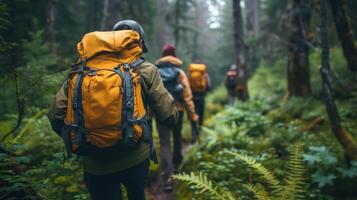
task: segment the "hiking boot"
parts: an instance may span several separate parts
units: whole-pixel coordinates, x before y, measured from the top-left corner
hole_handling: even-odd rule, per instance
[[[171,178],[167,179],[167,180],[164,184],[164,191],[167,192],[171,192],[173,189],[173,182]]]

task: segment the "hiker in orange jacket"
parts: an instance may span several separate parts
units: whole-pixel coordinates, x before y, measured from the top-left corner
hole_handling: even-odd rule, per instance
[[[162,57],[157,60],[155,64],[158,68],[165,87],[175,99],[175,104],[179,112],[178,123],[171,128],[158,121],[157,124],[160,140],[160,145],[161,167],[164,184],[164,190],[169,191],[173,189],[172,181],[170,177],[173,171],[177,172],[182,160],[181,145],[182,140],[181,135],[184,109],[185,109],[190,120],[195,123],[198,121],[199,117],[195,112],[195,108],[192,95],[187,76],[181,68],[183,63],[180,59],[176,57],[175,48],[173,45],[168,44],[163,47],[163,52]],[[171,130],[173,134],[173,140],[174,146],[171,160],[170,139],[170,134]]]

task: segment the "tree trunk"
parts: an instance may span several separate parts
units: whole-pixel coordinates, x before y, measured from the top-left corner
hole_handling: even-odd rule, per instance
[[[99,0],[90,0],[92,1],[88,1],[86,12],[87,29],[86,32],[88,32],[96,30],[100,27],[100,9],[97,8],[100,6]]]
[[[320,9],[321,27],[320,31],[321,35],[321,49],[322,47],[321,62],[322,67],[320,71],[323,82],[323,88],[325,100],[325,104],[326,108],[331,124],[332,131],[337,139],[344,149],[346,161],[348,162],[351,160],[357,160],[357,146],[352,136],[342,127],[341,122],[337,108],[333,98],[332,91],[331,82],[329,74],[330,69],[329,64],[329,44],[328,39],[327,16],[327,0],[320,0]]]
[[[236,64],[239,75],[239,82],[237,87],[237,91],[238,97],[240,100],[245,101],[249,99],[249,96],[247,84],[247,71],[245,67],[245,63],[244,50],[245,46],[243,38],[243,24],[242,13],[240,4],[241,0],[233,0],[233,9],[234,31],[234,43],[236,54]]]
[[[109,4],[109,0],[104,0],[103,5],[103,10],[101,22],[101,30],[105,30],[105,29],[107,25],[107,19],[109,14],[108,12]]]
[[[347,14],[346,4],[346,0],[330,0],[330,4],[331,6],[337,32],[339,40],[340,40],[344,55],[346,59],[348,64],[348,68],[352,71],[357,71],[357,49],[354,40],[353,32],[351,26],[350,20]]]
[[[309,64],[309,49],[308,42],[306,36],[309,30],[310,13],[306,5],[304,0],[289,0],[288,8],[289,12],[288,25],[288,39],[289,43],[288,50],[287,82],[287,92],[286,97],[293,96],[309,96],[311,91],[310,83]]]
[[[46,41],[48,42],[49,46],[50,49],[52,53],[57,54],[55,33],[55,26],[54,28],[55,22],[55,8],[59,2],[59,0],[49,0],[47,4],[47,10],[46,29]]]
[[[169,15],[171,11],[170,6],[168,0],[156,0],[157,10],[158,8],[158,13],[155,20],[155,37],[157,41],[158,45],[157,52],[158,55],[161,55],[161,49],[165,44],[174,42],[173,41],[173,34],[172,27],[170,23],[170,15]]]
[[[246,25],[246,29],[250,37],[255,38],[259,37],[260,23],[259,24],[260,10],[260,0],[245,0],[246,9],[247,11],[246,20],[247,24]]]
[[[191,56],[192,61],[196,61],[198,58],[198,48],[199,32],[198,32],[200,24],[199,22],[200,20],[200,5],[202,5],[198,2],[199,3],[195,5],[195,19],[194,23],[196,30],[193,34],[193,39],[192,54],[192,58]]]
[[[258,42],[260,25],[259,21],[260,11],[260,0],[245,0],[246,10],[246,32],[250,41],[252,41],[248,44],[249,48],[247,50],[247,55],[246,55],[249,65],[249,69],[253,71],[258,67],[259,63],[259,59],[257,54]]]
[[[179,38],[180,28],[180,5],[181,7],[180,2],[180,0],[176,0],[175,7],[175,17],[174,34],[175,46],[177,47],[179,42],[180,36]]]

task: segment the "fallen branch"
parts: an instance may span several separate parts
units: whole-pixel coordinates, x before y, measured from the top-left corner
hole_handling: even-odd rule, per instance
[[[314,119],[311,123],[306,126],[302,128],[302,131],[310,131],[314,129],[315,127],[316,126],[322,123],[323,121],[324,123],[324,118],[320,117],[318,117]]]

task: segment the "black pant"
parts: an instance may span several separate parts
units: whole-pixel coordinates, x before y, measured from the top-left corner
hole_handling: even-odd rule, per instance
[[[196,113],[199,117],[199,121],[198,123],[199,127],[196,126],[198,125],[194,122],[191,122],[191,130],[192,136],[191,143],[192,143],[196,142],[199,136],[199,133],[204,120],[205,102],[205,95],[203,94],[197,94],[193,93],[193,99],[195,106],[195,111]]]
[[[149,167],[149,159],[137,165],[128,169],[118,172],[110,174],[102,175],[95,175],[84,172],[84,181],[86,186],[89,191],[92,200],[122,200],[121,187],[121,183],[125,186],[128,196],[128,200],[145,200],[145,179],[148,173]]]
[[[193,99],[195,106],[195,112],[198,114],[199,118],[199,126],[201,127],[203,123],[204,118],[205,106],[205,96],[201,94],[202,95],[198,95],[192,94],[194,95]]]

